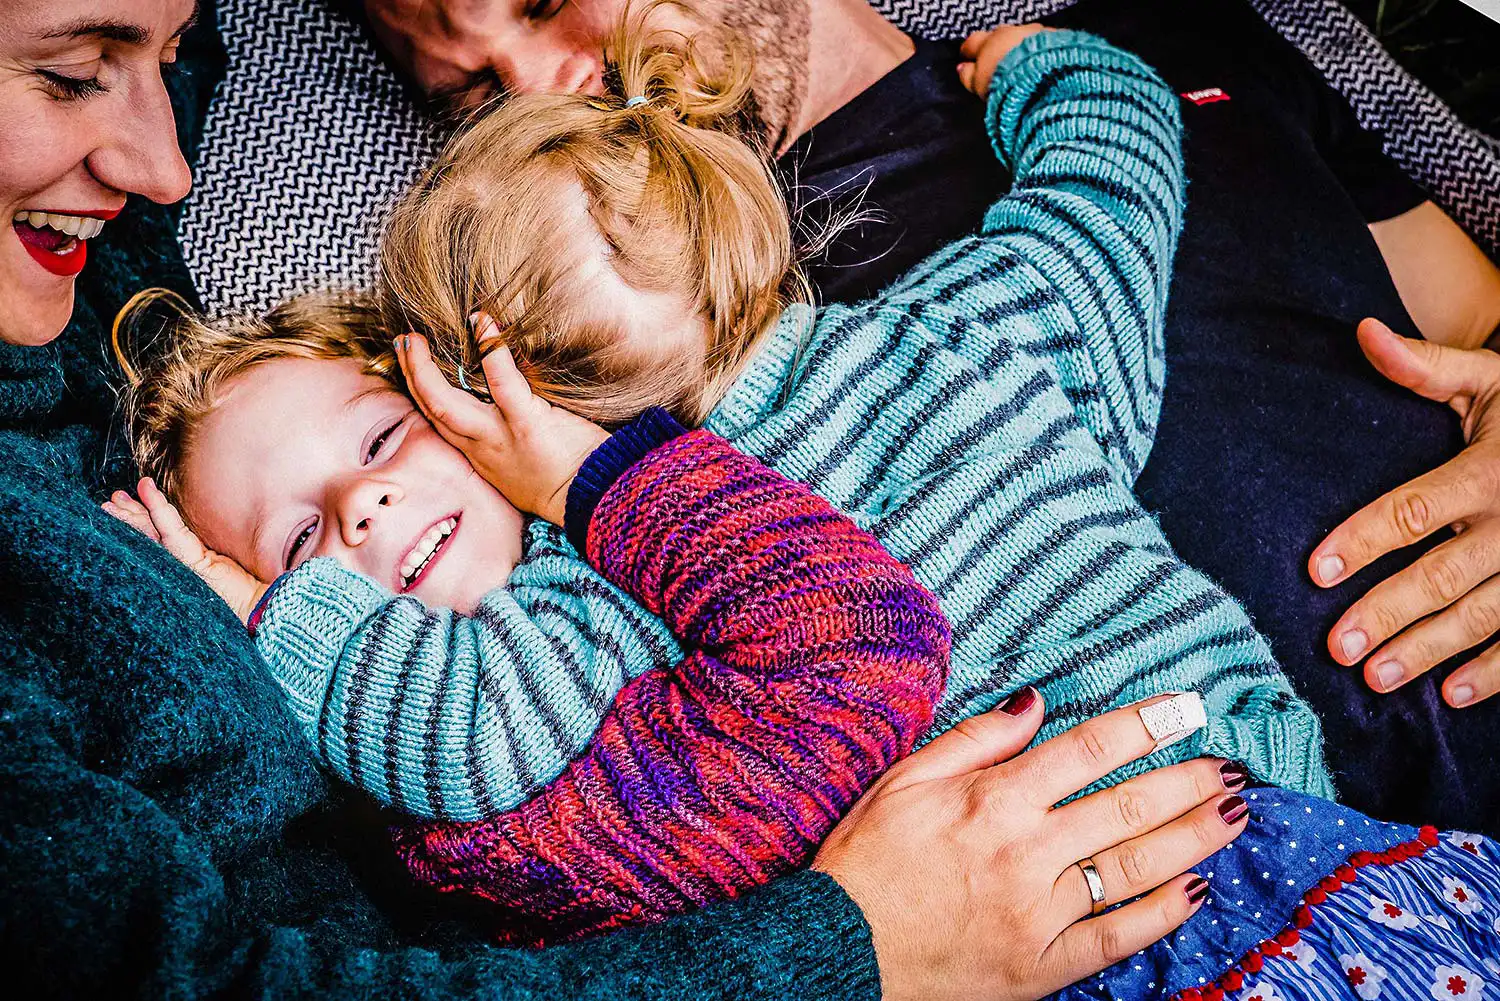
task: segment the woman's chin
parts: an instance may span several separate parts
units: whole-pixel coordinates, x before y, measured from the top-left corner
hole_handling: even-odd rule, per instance
[[[45,301],[39,301],[37,296],[0,288],[0,342],[27,347],[40,347],[52,342],[64,331],[72,315],[74,300],[73,282],[68,281],[64,295],[47,296]]]

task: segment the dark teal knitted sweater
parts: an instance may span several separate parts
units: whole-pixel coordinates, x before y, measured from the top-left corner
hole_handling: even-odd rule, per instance
[[[539,952],[504,951],[476,940],[445,902],[416,895],[393,867],[381,817],[364,804],[340,801],[313,765],[241,626],[213,595],[165,553],[97,509],[102,486],[129,476],[121,442],[106,431],[114,408],[105,338],[107,320],[131,292],[152,284],[192,292],[175,237],[178,211],[134,202],[93,247],[72,326],[55,345],[42,349],[0,346],[0,957],[5,982],[32,996],[174,997],[230,996],[582,998],[858,998],[878,996],[878,977],[867,927],[855,906],[828,877],[803,872],[727,905],[657,927]],[[192,160],[223,59],[209,3],[190,40],[171,83],[185,151]]]

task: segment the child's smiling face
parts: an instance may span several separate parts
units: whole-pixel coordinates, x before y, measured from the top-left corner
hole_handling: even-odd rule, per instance
[[[358,361],[285,358],[261,363],[227,383],[215,410],[194,431],[180,470],[179,507],[207,546],[236,560],[266,582],[314,556],[329,556],[397,593],[413,593],[430,606],[470,612],[485,594],[504,584],[521,555],[523,516],[472,469],[462,454],[442,439],[406,397],[380,378],[364,373]]]

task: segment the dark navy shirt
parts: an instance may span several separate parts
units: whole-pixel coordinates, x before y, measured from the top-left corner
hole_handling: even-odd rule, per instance
[[[1146,58],[1183,97],[1188,204],[1168,315],[1166,396],[1155,447],[1137,490],[1180,554],[1243,601],[1300,690],[1322,715],[1335,777],[1348,803],[1384,818],[1495,829],[1500,819],[1500,702],[1457,712],[1442,706],[1434,673],[1391,696],[1371,693],[1358,670],[1339,667],[1326,652],[1326,630],[1364,590],[1414,559],[1416,551],[1396,554],[1331,592],[1313,586],[1304,570],[1309,553],[1327,532],[1365,503],[1451,457],[1463,443],[1451,412],[1387,383],[1363,359],[1353,333],[1360,318],[1376,315],[1407,335],[1417,334],[1366,225],[1421,204],[1426,196],[1381,152],[1379,138],[1361,129],[1346,101],[1242,0],[1084,0],[1051,23],[1092,31]],[[918,42],[915,55],[801,139],[782,161],[794,196],[811,225],[858,200],[883,217],[843,234],[834,250],[810,269],[825,301],[853,301],[877,291],[942,244],[974,231],[988,205],[1008,188],[984,133],[979,102],[958,84],[956,44]]]

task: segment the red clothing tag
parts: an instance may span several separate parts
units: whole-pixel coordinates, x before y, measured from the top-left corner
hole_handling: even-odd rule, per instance
[[[1203,105],[1216,102],[1230,100],[1230,96],[1220,88],[1215,87],[1181,93],[1181,97],[1197,105]]]

